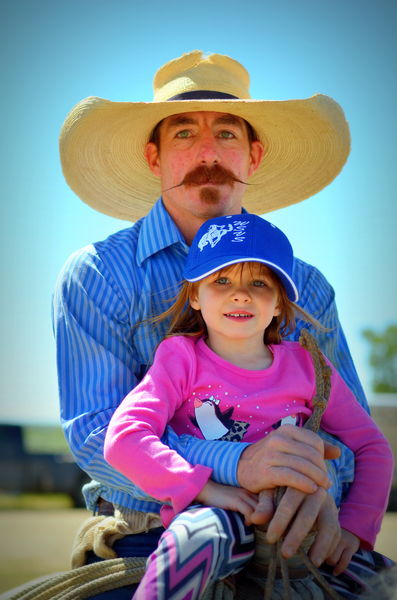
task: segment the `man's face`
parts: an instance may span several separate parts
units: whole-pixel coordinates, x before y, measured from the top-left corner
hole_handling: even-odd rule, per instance
[[[167,118],[160,124],[159,147],[152,143],[147,144],[146,155],[149,166],[154,174],[160,177],[163,198],[166,208],[178,225],[188,218],[202,221],[216,216],[236,214],[241,211],[242,199],[248,178],[258,167],[263,154],[263,145],[257,141],[250,143],[246,125],[243,119],[226,113],[202,111],[178,114]]]

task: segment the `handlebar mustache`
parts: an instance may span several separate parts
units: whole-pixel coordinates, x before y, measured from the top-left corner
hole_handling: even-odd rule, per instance
[[[202,165],[187,173],[181,182],[162,191],[168,191],[181,186],[191,186],[208,184],[217,185],[228,185],[232,186],[236,182],[246,185],[251,185],[247,182],[243,181],[233,174],[233,172],[219,165],[215,165],[211,167],[204,165]]]

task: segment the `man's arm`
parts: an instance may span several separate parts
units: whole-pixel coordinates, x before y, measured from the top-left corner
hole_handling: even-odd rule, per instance
[[[324,332],[317,330],[301,319],[297,319],[297,327],[294,333],[285,339],[298,340],[301,329],[308,328],[319,344],[320,349],[333,364],[358,401],[369,414],[369,407],[355,368],[342,327],[339,321],[334,290],[323,274],[319,270],[299,259],[295,259],[294,266],[294,276],[300,295],[298,305],[315,318],[330,331]]]
[[[131,328],[128,307],[117,292],[117,286],[93,247],[89,247],[74,254],[66,263],[58,279],[53,301],[53,323],[56,341],[61,418],[66,438],[77,463],[95,480],[104,486],[109,486],[131,496],[141,498],[145,496],[127,479],[107,464],[103,457],[103,445],[107,426],[114,411],[122,399],[136,384],[140,366],[131,346]]]

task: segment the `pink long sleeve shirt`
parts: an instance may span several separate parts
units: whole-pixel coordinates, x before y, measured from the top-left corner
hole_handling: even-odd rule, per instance
[[[211,476],[211,468],[199,465],[193,466],[159,440],[168,422],[180,436],[185,433],[210,440],[223,440],[256,442],[282,424],[302,425],[312,413],[312,400],[315,394],[315,372],[310,354],[295,341],[268,346],[273,355],[273,362],[268,369],[252,371],[235,366],[212,352],[202,338],[176,336],[165,340],[159,346],[152,366],[140,384],[129,393],[117,409],[110,423],[105,442],[105,459],[147,493],[169,506],[161,512],[166,527],[174,515],[189,506]],[[373,547],[386,507],[392,479],[393,457],[388,443],[371,418],[358,403],[338,373],[332,367],[332,373],[330,398],[321,425],[324,430],[336,436],[355,452],[355,477],[347,497],[341,505],[339,516],[341,526],[355,534],[369,547]]]

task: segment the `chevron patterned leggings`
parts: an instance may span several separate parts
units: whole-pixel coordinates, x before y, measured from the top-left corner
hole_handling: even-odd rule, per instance
[[[145,574],[133,596],[134,600],[195,600],[201,597],[207,586],[217,580],[242,569],[254,554],[254,537],[252,529],[245,527],[241,515],[235,512],[211,507],[196,506],[178,515],[160,538],[157,549],[149,556]]]
[[[134,595],[132,600],[195,600],[200,598],[208,586],[217,580],[241,571],[254,554],[254,538],[253,529],[245,526],[243,517],[239,513],[211,507],[194,506],[177,516],[159,538],[158,546],[148,558],[146,571]],[[368,582],[376,575],[394,566],[393,561],[375,551],[368,551],[360,549],[353,557],[347,570],[338,577],[332,575],[333,568],[325,564],[319,569],[328,582],[345,600],[356,600],[364,593],[369,593],[368,598],[373,598]],[[304,595],[299,593],[298,597],[308,599],[318,598],[310,593]]]

